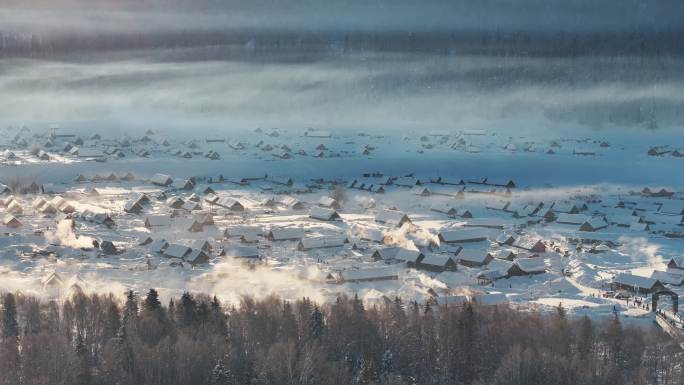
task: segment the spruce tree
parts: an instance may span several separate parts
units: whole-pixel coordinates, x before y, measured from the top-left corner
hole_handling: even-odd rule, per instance
[[[131,289],[127,291],[124,313],[124,321],[130,321],[136,318],[138,314],[138,305],[137,298],[135,294]]]
[[[144,302],[144,308],[149,311],[157,311],[162,308],[161,307],[161,303],[159,300],[158,292],[153,288],[149,289],[149,290]]]
[[[309,328],[310,338],[314,340],[320,340],[323,334],[323,330],[324,326],[323,316],[318,307],[319,306],[315,306],[311,314],[309,321]]]
[[[176,311],[176,316],[179,326],[186,327],[191,326],[195,324],[196,307],[197,305],[195,300],[190,293],[184,292],[177,306]]]

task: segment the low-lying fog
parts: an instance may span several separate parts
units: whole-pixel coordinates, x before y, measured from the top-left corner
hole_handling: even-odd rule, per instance
[[[289,55],[285,52],[268,53],[253,44],[232,54],[216,52],[226,48],[178,49],[104,55],[85,55],[77,60],[52,61],[25,59],[0,59],[0,125],[28,124],[32,129],[46,128],[51,121],[73,130],[115,130],[137,134],[148,128],[194,135],[200,130],[219,135],[257,127],[306,128],[364,131],[368,133],[434,131],[484,128],[510,135],[579,135],[580,130],[600,130],[605,135],[667,135],[681,132],[684,115],[684,61],[675,57],[615,57],[557,58],[467,56],[454,52],[437,54],[358,52],[344,52],[333,46],[323,53]]]

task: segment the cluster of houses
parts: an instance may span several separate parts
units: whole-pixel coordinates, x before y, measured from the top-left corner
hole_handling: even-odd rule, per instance
[[[420,271],[433,276],[463,274],[486,286],[515,277],[558,273],[548,260],[568,257],[576,253],[610,253],[624,235],[684,237],[684,201],[681,194],[666,187],[645,187],[638,191],[612,196],[582,193],[562,199],[521,198],[518,185],[513,180],[485,178],[455,179],[369,172],[348,181],[310,180],[303,185],[287,177],[266,174],[233,179],[215,175],[180,178],[160,173],[144,178],[128,173],[77,174],[71,186],[34,184],[11,188],[0,183],[0,216],[5,232],[38,232],[32,221],[68,218],[99,233],[96,247],[105,255],[120,255],[128,251],[169,261],[170,266],[205,268],[208,263],[229,257],[254,263],[273,258],[308,258],[325,269],[328,282],[349,283],[400,279],[409,271]],[[339,154],[325,141],[333,136],[328,132],[307,129],[301,136],[303,150],[274,144],[283,133],[282,129],[259,130],[264,139],[255,146],[243,141],[213,138],[175,143],[150,130],[138,139],[104,140],[97,134],[84,138],[53,127],[50,134],[32,135],[29,129],[20,131],[12,140],[14,146],[28,148],[39,141],[43,143],[36,155],[106,159],[132,156],[147,157],[161,152],[182,158],[222,158],[215,146],[222,146],[226,152],[251,150],[284,160],[297,156],[333,157]],[[666,271],[655,271],[649,278],[625,273],[616,275],[612,282],[616,288],[647,293],[684,282],[684,261],[673,257]],[[402,204],[346,200],[333,192],[339,187],[360,194],[396,193],[404,198]],[[479,152],[473,141],[488,135],[485,131],[471,130],[458,135],[456,147],[469,152]],[[597,149],[610,146],[607,142],[582,143],[589,148],[572,150],[575,155],[594,155]],[[535,142],[510,143],[503,147],[508,151],[537,151]],[[115,237],[113,230],[125,234],[132,228],[146,236],[127,243]],[[448,145],[443,136],[426,136],[419,141],[425,150],[434,142]],[[563,235],[574,250],[540,234]],[[113,183],[126,194],[105,192]],[[376,147],[367,144],[361,153],[370,156]],[[5,150],[4,159],[21,157]],[[549,150],[558,150],[562,144],[553,141]],[[498,298],[481,297],[481,302],[496,302]],[[443,297],[444,302],[460,299]]]

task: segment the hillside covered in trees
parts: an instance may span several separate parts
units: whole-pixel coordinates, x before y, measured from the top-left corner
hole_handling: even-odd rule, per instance
[[[321,307],[305,298],[291,304],[275,297],[259,300],[244,297],[239,305],[226,307],[214,297],[186,294],[164,306],[152,288],[144,297],[129,292],[123,305],[114,295],[87,295],[78,291],[62,303],[41,301],[37,298],[11,294],[3,294],[1,315],[0,384],[79,384],[203,384],[212,385],[243,384],[629,384],[681,384],[684,380],[678,363],[681,359],[680,348],[654,328],[625,327],[617,317],[597,323],[587,318],[569,318],[560,305],[554,315],[518,311],[505,307],[423,305],[390,299],[382,306],[366,306],[356,298],[340,297],[333,303]]]

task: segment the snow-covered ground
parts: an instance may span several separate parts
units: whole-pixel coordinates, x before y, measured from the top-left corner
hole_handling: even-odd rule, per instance
[[[667,287],[682,295],[684,290],[673,284],[684,271],[666,266],[670,259],[683,256],[684,161],[675,150],[684,144],[672,141],[660,156],[647,155],[649,150],[664,143],[646,143],[635,136],[591,133],[576,137],[506,135],[494,130],[452,130],[380,136],[360,130],[246,129],[229,137],[196,132],[177,135],[162,131],[139,132],[26,128],[15,126],[1,130],[0,181],[8,187],[0,203],[4,223],[0,245],[0,288],[57,297],[67,294],[74,283],[89,291],[143,290],[154,286],[167,296],[190,290],[214,293],[226,300],[237,300],[243,294],[262,296],[274,293],[289,298],[304,296],[326,301],[341,292],[357,293],[370,303],[399,295],[405,299],[455,301],[463,294],[484,303],[508,302],[526,308],[548,308],[562,304],[576,314],[605,315],[617,310],[634,319],[650,320],[644,307],[614,297],[621,291],[609,288],[620,272],[649,278],[655,270],[669,273]],[[34,181],[44,192],[20,193]],[[271,230],[284,233],[287,240],[269,240]],[[162,251],[161,240],[168,242],[174,251]],[[35,156],[41,149],[48,156]],[[201,248],[208,258],[202,262]]]

